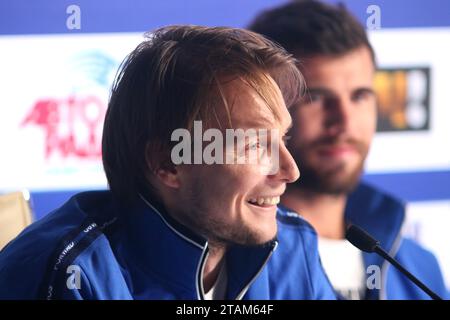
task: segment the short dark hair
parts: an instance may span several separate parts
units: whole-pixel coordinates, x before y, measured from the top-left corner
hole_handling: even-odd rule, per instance
[[[248,29],[261,34],[276,42],[285,48],[289,52],[300,58],[321,55],[340,55],[365,45],[370,51],[375,66],[375,53],[368,39],[365,29],[361,24],[346,8],[343,4],[333,5],[313,0],[298,0],[263,12],[256,17],[253,22],[249,25]]]
[[[191,130],[195,119],[207,122],[215,116],[215,108],[227,107],[226,103],[221,105],[221,82],[239,77],[267,101],[270,101],[268,86],[268,77],[272,78],[279,87],[287,105],[291,105],[299,98],[304,87],[303,77],[295,64],[295,59],[282,48],[258,34],[247,30],[221,27],[179,26],[168,26],[146,34],[147,39],[139,45],[124,61],[113,86],[104,125],[102,143],[103,163],[109,186],[112,192],[123,200],[134,201],[141,191],[155,197],[155,192],[148,178],[158,169],[173,165],[170,160],[170,152],[175,143],[171,139],[171,135],[174,130],[180,128]]]

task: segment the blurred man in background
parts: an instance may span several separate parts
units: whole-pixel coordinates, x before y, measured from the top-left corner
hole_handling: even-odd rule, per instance
[[[286,106],[297,101],[304,84],[303,79],[292,58],[281,48],[257,34],[242,29],[175,26],[160,29],[153,33],[128,56],[113,87],[103,130],[103,162],[110,190],[77,194],[63,206],[27,228],[0,253],[0,299],[316,299],[334,299],[334,293],[323,271],[318,257],[316,236],[309,224],[298,216],[278,209],[277,204],[288,183],[295,181],[300,174],[282,139],[292,122]],[[251,129],[264,133],[266,141],[271,140],[269,153],[257,135],[249,135],[238,141],[238,147],[227,148],[219,138],[231,132]],[[214,140],[214,155],[226,154],[232,161],[215,158],[210,163],[204,156],[213,153],[204,142]],[[258,151],[256,161],[233,162],[248,156],[252,150]],[[286,250],[294,245],[294,239],[301,242],[305,250]],[[181,144],[188,147],[181,152],[173,152]],[[277,251],[278,241],[285,244]],[[277,213],[282,219],[277,223]]]
[[[361,24],[342,6],[334,6],[314,1],[298,1],[261,13],[248,28],[268,37],[283,46],[300,61],[299,67],[305,78],[307,86],[307,93],[301,102],[294,105],[290,110],[293,120],[288,147],[301,170],[301,179],[290,185],[282,198],[282,204],[299,213],[311,223],[319,234],[319,250],[325,270],[336,291],[343,297],[349,299],[428,299],[429,297],[393,267],[377,255],[362,253],[345,240],[346,226],[351,223],[361,226],[381,241],[381,245],[435,292],[445,297],[446,292],[440,269],[434,256],[414,242],[401,236],[401,230],[405,215],[404,203],[360,181],[365,159],[376,128],[376,98],[373,88],[373,78],[376,67],[374,51]]]

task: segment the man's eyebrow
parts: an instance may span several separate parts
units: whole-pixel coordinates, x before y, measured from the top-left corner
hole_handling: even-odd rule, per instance
[[[309,94],[316,94],[333,95],[333,91],[323,87],[311,87],[306,90],[306,96]],[[354,92],[361,92],[375,93],[374,89],[368,86],[361,86],[351,91]]]
[[[333,91],[323,87],[311,87],[306,90],[305,96],[304,94],[303,99],[309,99],[311,95],[322,95],[326,97],[330,97],[334,96],[334,95]],[[356,93],[369,93],[375,95],[376,93],[374,89],[368,86],[363,86],[355,89],[351,92],[352,95]]]
[[[375,90],[373,88],[369,87],[360,87],[356,89],[351,93],[366,93],[375,94]]]

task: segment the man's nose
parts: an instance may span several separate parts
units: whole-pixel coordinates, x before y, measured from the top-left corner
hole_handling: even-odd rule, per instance
[[[281,180],[286,183],[291,183],[297,180],[300,176],[300,172],[295,161],[283,142],[280,147],[279,156],[279,170],[275,175],[276,179]]]
[[[345,98],[334,98],[326,101],[325,106],[325,112],[326,112],[324,125],[330,135],[337,135],[342,133],[347,130],[351,120],[351,111],[352,106],[350,100]]]

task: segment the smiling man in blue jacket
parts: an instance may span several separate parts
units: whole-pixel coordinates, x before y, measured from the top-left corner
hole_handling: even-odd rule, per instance
[[[316,234],[307,222],[294,213],[276,207],[287,184],[299,178],[299,171],[284,143],[283,137],[291,124],[291,118],[286,106],[298,99],[303,87],[302,77],[293,60],[285,51],[257,34],[239,29],[174,26],[156,30],[128,56],[114,84],[105,120],[103,136],[103,162],[110,191],[87,192],[76,195],[60,208],[28,227],[0,253],[0,299],[334,299],[334,293],[323,271],[318,257]],[[243,131],[252,133],[239,136],[239,129]]]
[[[402,236],[401,230],[405,215],[404,204],[396,198],[359,181],[376,126],[376,99],[373,86],[376,65],[374,51],[361,24],[342,6],[307,0],[292,2],[262,13],[255,19],[249,28],[280,44],[300,60],[300,69],[305,78],[308,90],[303,99],[290,108],[293,122],[288,148],[302,170],[302,178],[289,186],[282,199],[282,204],[303,215],[317,230],[319,237],[319,250],[325,270],[332,284],[341,297],[349,299],[429,299],[429,296],[398,271],[377,255],[361,252],[345,240],[345,230],[348,223],[359,225],[379,240],[382,246],[411,272],[442,297],[446,297],[447,293],[439,266],[434,255],[415,242]]]

